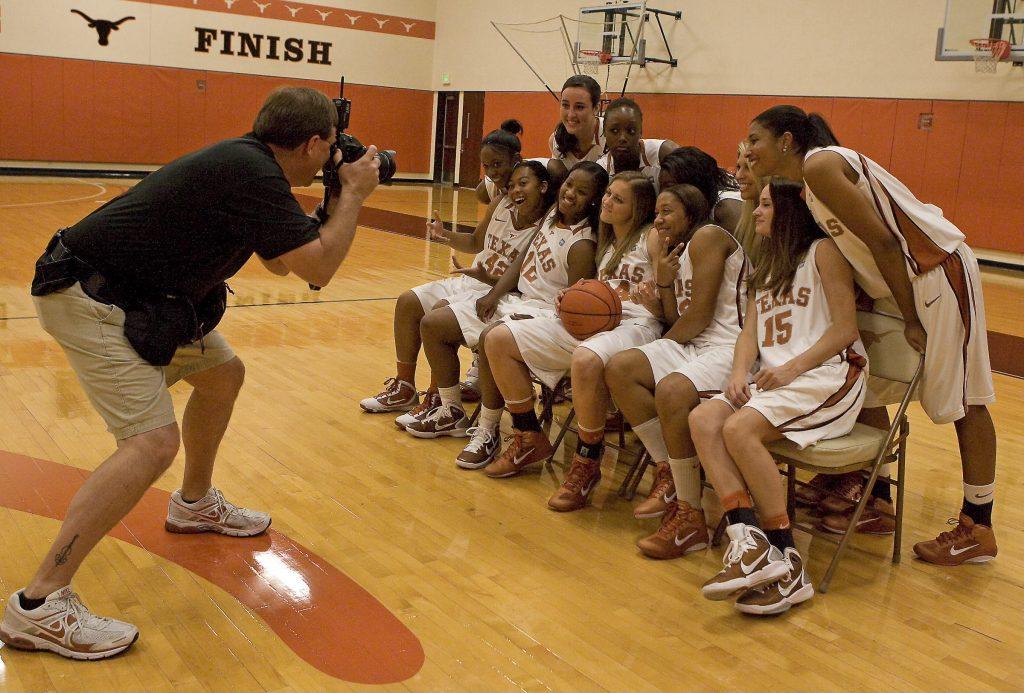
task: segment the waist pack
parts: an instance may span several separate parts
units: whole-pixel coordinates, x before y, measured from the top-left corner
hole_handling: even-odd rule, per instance
[[[54,236],[37,262],[31,292],[34,296],[44,296],[80,282],[83,290],[90,298],[102,303],[116,305],[125,312],[124,335],[138,355],[154,366],[166,366],[171,362],[178,347],[199,341],[202,346],[202,338],[215,328],[226,310],[227,284],[223,282],[213,288],[197,303],[184,295],[134,290],[123,283],[112,281],[72,254],[61,241],[63,230]]]

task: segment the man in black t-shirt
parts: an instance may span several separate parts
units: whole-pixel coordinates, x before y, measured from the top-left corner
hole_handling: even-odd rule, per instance
[[[232,536],[255,536],[270,527],[270,515],[234,506],[211,484],[215,456],[244,378],[244,367],[222,336],[203,321],[204,309],[254,252],[274,274],[292,274],[321,287],[330,281],[352,244],[358,211],[379,180],[374,147],[358,162],[340,166],[340,154],[335,155],[342,192],[327,203],[325,222],[305,215],[289,188],[310,185],[327,160],[336,134],[337,112],[329,98],[312,89],[282,88],[269,95],[247,136],[220,142],[170,163],[63,232],[51,244],[40,263],[76,267],[58,289],[32,287],[40,324],[61,344],[87,395],[117,440],[118,449],[97,468],[72,499],[60,532],[30,584],[10,597],[0,625],[0,639],[20,649],[48,650],[74,659],[101,659],[128,649],[139,634],[131,624],[90,614],[70,588],[71,579],[90,550],[134,505],[171,464],[182,441],[186,450],[183,486],[172,494],[165,524],[167,531],[183,533],[216,532]],[[166,299],[188,308],[185,314],[195,321],[196,342],[171,349],[164,366],[133,340],[134,320],[126,337],[126,313],[156,316],[141,333],[167,327],[168,313],[145,311]],[[179,429],[167,387],[182,378],[194,387]]]

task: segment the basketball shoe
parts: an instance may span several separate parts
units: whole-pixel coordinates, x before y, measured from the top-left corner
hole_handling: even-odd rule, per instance
[[[993,530],[987,526],[976,524],[965,513],[960,513],[958,521],[951,519],[947,523],[956,526],[953,530],[941,533],[933,540],[915,544],[913,548],[918,557],[927,562],[945,566],[956,566],[965,563],[982,563],[992,560],[998,552]]]
[[[425,391],[423,400],[415,407],[409,411],[396,417],[395,422],[396,426],[401,430],[405,430],[407,426],[426,417],[432,410],[441,405],[440,396],[436,388],[432,388]]]
[[[441,405],[435,408],[422,418],[406,426],[405,431],[416,438],[430,439],[444,436],[459,437],[466,437],[469,426],[469,420],[462,408],[450,403]]]
[[[707,548],[709,535],[703,510],[695,509],[684,501],[678,502],[674,501],[669,503],[658,531],[650,536],[639,540],[636,545],[645,556],[656,559],[672,559],[681,557],[688,553]]]
[[[550,509],[560,512],[568,512],[581,509],[588,504],[591,494],[601,480],[600,460],[593,459],[574,454],[570,468],[562,485],[549,499],[547,504]]]
[[[497,427],[492,429],[481,426],[476,426],[468,429],[467,433],[470,439],[466,446],[456,459],[457,466],[464,469],[479,469],[485,467],[493,461],[499,450],[499,436]]]
[[[266,531],[271,523],[270,514],[238,507],[226,500],[218,489],[211,487],[203,498],[193,503],[184,502],[179,489],[171,495],[165,527],[168,532],[190,534],[194,533],[213,532],[236,537],[247,537],[256,536]]]
[[[842,513],[848,510],[860,500],[864,492],[864,486],[865,478],[859,471],[841,475],[834,481],[829,493],[819,503],[819,510],[824,514],[835,514]]]
[[[419,397],[415,388],[411,383],[395,378],[390,378],[384,382],[386,386],[383,391],[372,397],[367,398],[360,401],[360,408],[369,413],[378,413],[398,411],[407,411],[412,409],[419,403]]]
[[[826,496],[826,491],[830,490],[836,479],[836,475],[816,474],[807,485],[801,485],[797,486],[795,494],[795,500],[797,505],[809,507],[816,507]]]
[[[128,649],[138,638],[139,633],[136,627],[128,623],[92,614],[70,587],[67,586],[50,594],[38,608],[27,610],[20,606],[20,590],[12,595],[8,601],[0,626],[0,640],[15,649],[34,651],[48,651],[77,660],[96,660],[111,657]]]
[[[715,576],[705,582],[701,589],[703,596],[711,600],[723,600],[740,591],[750,589],[777,580],[787,573],[789,567],[782,553],[770,543],[762,530],[754,526],[741,524],[728,525],[726,532],[731,540],[723,558],[723,569]]]
[[[554,451],[552,445],[543,431],[521,431],[513,429],[510,445],[486,468],[484,473],[490,478],[505,478],[517,475],[527,467],[550,457]]]
[[[639,519],[646,519],[662,517],[671,503],[676,500],[676,491],[670,467],[667,462],[659,462],[656,467],[655,478],[647,498],[636,506],[634,510],[634,518]]]
[[[739,612],[755,615],[771,615],[785,612],[793,606],[811,599],[814,595],[814,589],[805,572],[803,559],[794,548],[788,547],[784,553],[784,562],[787,568],[786,573],[776,581],[746,591],[737,600],[734,606]]]
[[[480,395],[478,383],[479,379],[478,356],[474,352],[474,358],[471,367],[467,370],[465,380],[460,383],[460,389],[463,402],[476,402],[480,400]]]
[[[895,514],[891,502],[874,497],[868,499],[867,504],[855,529],[859,533],[873,535],[892,535],[895,531],[895,519],[889,515]],[[842,534],[846,532],[852,518],[855,508],[851,507],[841,513],[824,515],[818,524],[818,528],[831,533]]]

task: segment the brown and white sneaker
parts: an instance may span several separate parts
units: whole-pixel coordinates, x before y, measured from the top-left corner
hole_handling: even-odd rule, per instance
[[[376,395],[360,401],[360,408],[369,413],[378,413],[400,411],[407,411],[412,409],[419,403],[419,397],[415,388],[411,383],[395,378],[391,378],[385,381],[386,388]]]
[[[634,517],[638,519],[646,519],[662,517],[671,503],[676,500],[676,491],[671,471],[668,462],[657,462],[655,478],[647,498],[636,506],[634,510]]]
[[[405,431],[414,437],[428,439],[445,436],[458,437],[466,437],[469,426],[469,420],[464,410],[460,407],[450,404],[442,404],[434,409],[423,418],[406,426]]]
[[[672,559],[681,557],[688,553],[707,548],[709,535],[703,510],[695,509],[684,501],[674,501],[669,504],[658,531],[654,534],[639,540],[636,545],[645,556],[655,559]]]
[[[49,651],[75,660],[96,660],[111,657],[125,651],[138,639],[139,633],[136,627],[128,623],[92,614],[68,585],[50,594],[38,608],[27,610],[20,606],[20,590],[10,597],[0,624],[0,641],[15,649],[33,651]]]
[[[740,524],[728,525],[726,532],[731,540],[723,558],[723,569],[715,576],[705,582],[701,589],[703,596],[711,600],[723,600],[740,591],[751,589],[777,580],[787,573],[789,568],[782,553],[770,543],[764,532],[755,526]]]
[[[499,452],[500,447],[498,427],[491,428],[477,426],[468,429],[469,441],[460,454],[456,457],[456,466],[465,469],[479,469],[485,467],[491,463]]]
[[[746,591],[737,600],[734,606],[739,612],[755,615],[772,615],[782,613],[794,606],[810,599],[814,596],[814,589],[805,572],[803,559],[795,549],[790,547],[785,550],[784,559],[788,570],[779,580]]]
[[[805,485],[797,486],[795,493],[795,501],[798,506],[811,507],[817,507],[820,502],[826,497],[826,492],[830,490],[836,479],[836,475],[821,474],[817,474]]]
[[[247,537],[256,536],[266,531],[271,523],[271,516],[266,513],[239,507],[226,500],[218,489],[211,487],[203,498],[193,503],[185,502],[179,489],[171,495],[165,527],[168,532],[188,534],[211,532],[237,537]]]
[[[561,486],[549,499],[547,504],[549,508],[558,512],[569,512],[581,509],[587,505],[594,490],[601,480],[600,460],[593,459],[574,454],[570,468]]]
[[[421,420],[427,416],[430,412],[441,404],[440,396],[437,388],[430,388],[425,392],[422,401],[415,407],[409,411],[396,417],[395,424],[400,430],[405,430],[407,426]]]
[[[513,429],[510,444],[485,470],[485,474],[491,478],[505,478],[517,475],[527,467],[550,457],[554,451],[553,447],[543,431],[521,431]]]
[[[951,519],[947,523],[956,526],[953,530],[941,533],[933,540],[915,544],[913,548],[918,557],[927,562],[945,566],[956,566],[966,563],[983,563],[992,560],[998,552],[993,530],[989,527],[975,523],[965,513],[960,513],[958,521]]]
[[[828,494],[822,499],[818,506],[821,513],[825,515],[844,513],[858,503],[863,495],[865,478],[859,471],[846,474],[839,475],[835,480]]]
[[[891,515],[895,514],[892,503],[875,497],[868,498],[867,504],[855,529],[857,533],[882,536],[895,534],[895,519]],[[851,507],[843,513],[825,515],[817,525],[820,530],[843,535],[847,530],[853,515],[855,508]]]

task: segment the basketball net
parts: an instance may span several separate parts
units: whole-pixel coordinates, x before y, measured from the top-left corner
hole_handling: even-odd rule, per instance
[[[969,40],[975,49],[974,58],[975,72],[993,74],[997,72],[997,66],[1000,60],[1008,56],[1010,51],[1010,45],[1008,41],[999,39],[984,38]]]

